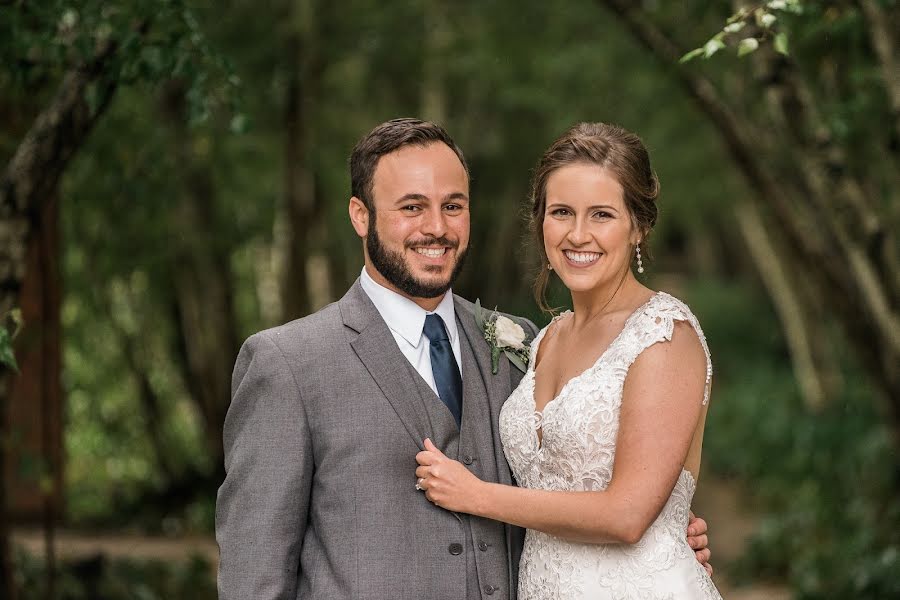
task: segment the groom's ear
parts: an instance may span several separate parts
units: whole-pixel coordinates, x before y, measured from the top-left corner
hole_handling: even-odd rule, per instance
[[[350,198],[348,210],[351,222],[357,234],[360,238],[366,237],[368,230],[370,214],[363,201],[354,196]]]

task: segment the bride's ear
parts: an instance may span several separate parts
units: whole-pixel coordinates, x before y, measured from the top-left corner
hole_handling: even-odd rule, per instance
[[[366,237],[368,230],[370,214],[368,209],[363,202],[363,201],[353,195],[349,202],[348,210],[352,226],[360,238]]]

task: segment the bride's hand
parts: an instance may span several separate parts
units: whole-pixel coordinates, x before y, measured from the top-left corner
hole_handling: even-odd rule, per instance
[[[444,455],[429,439],[424,439],[425,450],[418,453],[415,458],[419,466],[416,470],[417,483],[420,489],[424,490],[427,499],[440,507],[453,512],[473,513],[475,502],[479,495],[480,487],[485,484],[459,462]]]

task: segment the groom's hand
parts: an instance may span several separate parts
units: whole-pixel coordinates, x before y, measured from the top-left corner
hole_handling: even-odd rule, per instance
[[[424,444],[425,449],[416,455],[416,460],[419,465],[415,472],[417,479],[417,488],[423,490],[427,499],[442,508],[455,512],[472,513],[473,509],[470,502],[477,496],[476,488],[483,482],[459,462],[447,457],[432,443],[430,439],[425,439]]]
[[[709,561],[711,557],[711,552],[708,547],[708,526],[705,520],[695,516],[691,511],[687,532],[689,545],[694,549],[697,560],[701,563],[711,577],[713,573],[713,568]]]

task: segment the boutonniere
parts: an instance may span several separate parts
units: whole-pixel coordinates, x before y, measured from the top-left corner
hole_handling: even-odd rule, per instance
[[[525,344],[526,333],[522,327],[509,318],[499,314],[496,310],[489,312],[483,309],[480,304],[480,300],[475,301],[475,319],[491,349],[492,374],[497,374],[500,355],[505,354],[511,363],[522,372],[526,372],[529,359],[529,349]]]

